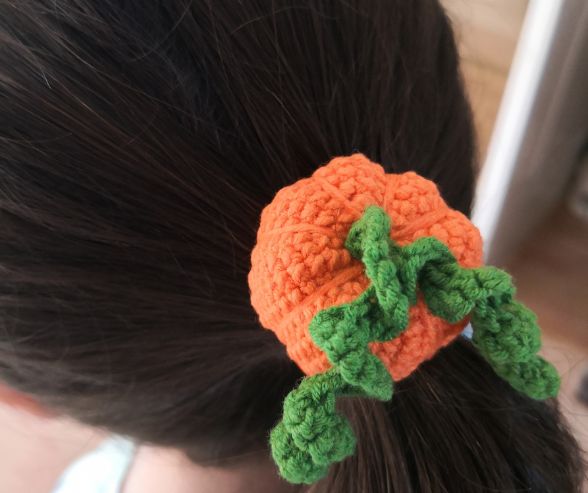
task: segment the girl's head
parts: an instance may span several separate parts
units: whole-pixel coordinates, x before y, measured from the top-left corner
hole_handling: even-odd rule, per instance
[[[413,170],[435,182],[449,206],[467,214],[472,201],[475,153],[471,116],[459,73],[456,49],[448,19],[436,0],[336,1],[303,0],[227,2],[170,0],[163,2],[96,0],[0,2],[0,270],[0,380],[50,409],[137,440],[182,449],[196,462],[221,462],[266,448],[268,432],[278,420],[283,399],[303,375],[271,332],[262,329],[251,305],[247,276],[261,210],[280,188],[308,175],[332,157],[360,151],[392,172]],[[536,402],[516,393],[492,371],[468,342],[459,339],[400,383],[389,405],[356,398],[342,403],[359,439],[357,455],[334,467],[315,491],[512,491],[526,488],[536,491],[575,491],[580,481],[577,448],[561,421],[555,402]]]

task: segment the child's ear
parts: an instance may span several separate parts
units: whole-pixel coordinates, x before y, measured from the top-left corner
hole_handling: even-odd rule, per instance
[[[27,412],[39,417],[49,418],[57,415],[55,413],[44,407],[40,404],[32,397],[13,389],[0,381],[0,404],[5,404]]]

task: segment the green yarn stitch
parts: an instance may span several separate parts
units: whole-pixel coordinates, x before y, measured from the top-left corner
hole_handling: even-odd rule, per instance
[[[421,238],[404,247],[397,246],[390,238],[390,217],[381,207],[370,206],[349,231],[345,245],[352,255],[362,261],[371,284],[357,299],[349,303],[327,308],[316,314],[309,327],[310,334],[317,346],[325,352],[332,366],[329,371],[303,379],[299,386],[288,395],[284,402],[283,420],[271,431],[270,441],[273,457],[283,477],[293,483],[312,483],[323,477],[332,463],[340,461],[354,452],[355,438],[348,422],[334,408],[338,396],[364,396],[386,401],[393,397],[393,381],[385,366],[369,349],[369,342],[394,340],[408,325],[408,309],[417,302],[417,292],[421,292],[431,313],[454,324],[469,315],[474,332],[472,342],[497,373],[517,390],[535,399],[544,399],[557,395],[560,379],[554,367],[536,354],[540,347],[540,331],[533,313],[513,298],[515,291],[510,276],[497,268],[486,266],[474,269],[462,268],[445,244],[432,237]]]

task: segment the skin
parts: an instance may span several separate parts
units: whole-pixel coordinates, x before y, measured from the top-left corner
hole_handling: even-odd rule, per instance
[[[145,445],[141,445],[138,449],[123,486],[121,493],[189,493],[293,493],[301,490],[283,481],[278,475],[276,467],[267,453],[252,454],[232,465],[216,466],[208,466],[196,464],[189,460],[185,454],[175,449]],[[57,416],[36,403],[34,399],[24,395],[0,383],[0,403],[46,422],[48,426]]]
[[[184,454],[176,450],[149,446],[141,446],[127,477],[122,493],[158,493],[162,491],[177,493],[244,493],[248,492],[265,493],[293,493],[296,489],[280,479],[277,474],[275,466],[265,454],[247,458],[238,465],[221,467],[204,466],[195,464],[188,459]]]

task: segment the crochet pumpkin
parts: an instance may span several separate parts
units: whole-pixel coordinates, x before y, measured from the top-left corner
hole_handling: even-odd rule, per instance
[[[535,314],[514,299],[515,289],[509,274],[494,267],[481,265],[481,235],[465,216],[445,205],[434,184],[414,173],[388,174],[360,153],[336,158],[309,177],[279,191],[263,212],[249,276],[251,300],[263,325],[275,333],[307,376],[285,398],[282,419],[270,433],[271,452],[283,478],[295,483],[312,483],[327,474],[330,465],[354,453],[356,440],[349,422],[336,411],[336,399],[344,395],[389,401],[394,394],[394,382],[408,376],[418,365],[459,334],[468,318],[472,319],[473,343],[496,372],[516,389],[537,400],[556,396],[561,381],[554,367],[537,354],[541,344]]]
[[[370,282],[366,276],[362,262],[352,257],[345,247],[345,241],[352,224],[361,217],[368,205],[378,205],[388,213],[392,221],[391,236],[399,246],[407,245],[422,237],[432,236],[446,244],[462,267],[473,268],[482,264],[482,241],[478,230],[463,214],[448,207],[441,197],[435,184],[413,172],[386,174],[381,166],[372,162],[364,154],[357,153],[350,156],[337,157],[315,171],[312,175],[280,190],[270,204],[263,210],[255,247],[252,252],[249,282],[252,303],[264,328],[272,330],[286,347],[289,355],[308,376],[326,371],[331,366],[325,354],[316,346],[309,333],[309,325],[314,316],[323,309],[352,301],[365,291]],[[467,323],[467,319],[451,324],[431,314],[423,300],[410,308],[408,328],[392,341],[370,343],[371,351],[379,357],[396,381],[408,376],[417,366],[457,336]]]

